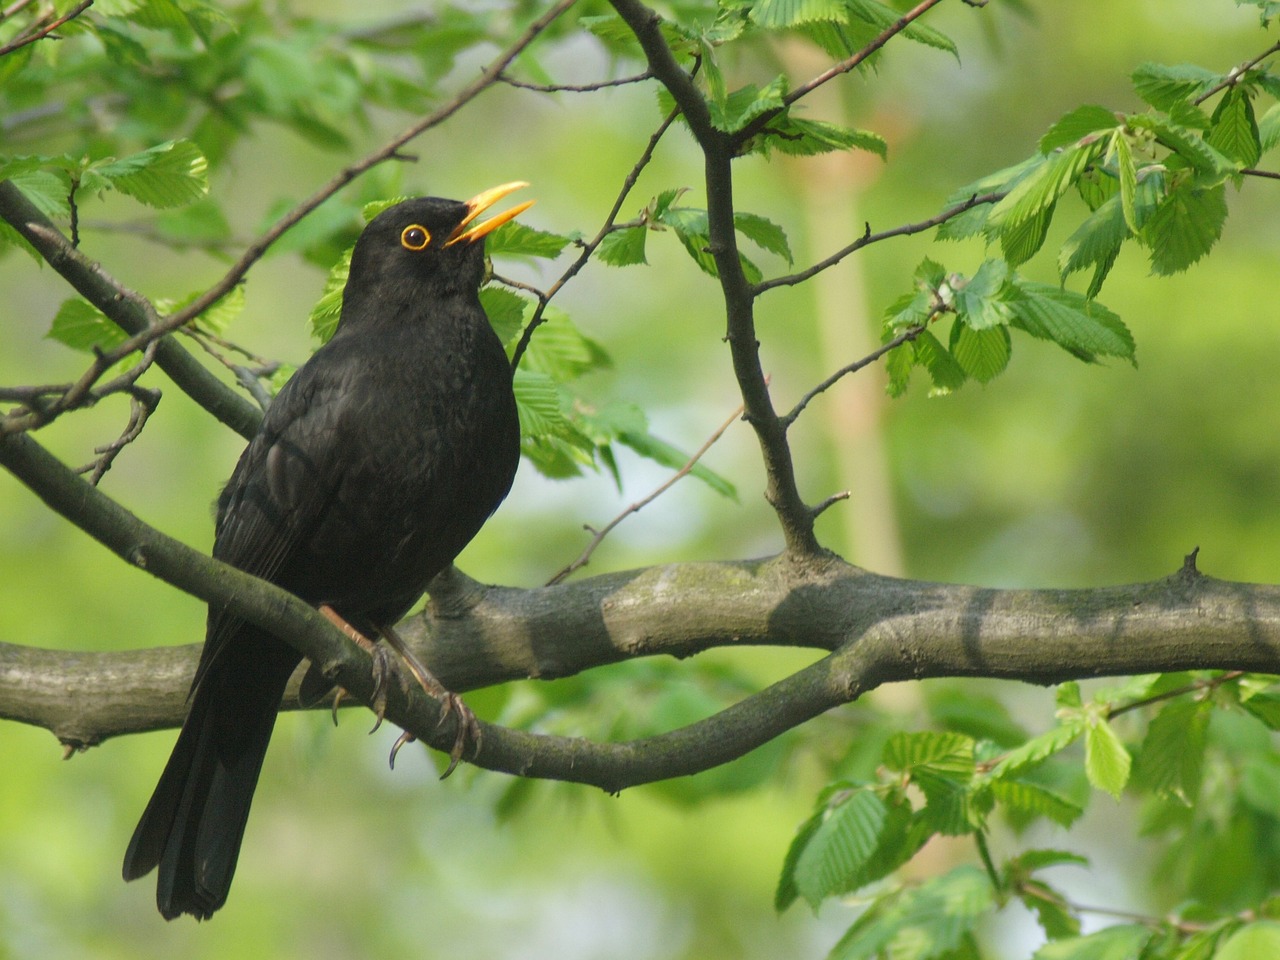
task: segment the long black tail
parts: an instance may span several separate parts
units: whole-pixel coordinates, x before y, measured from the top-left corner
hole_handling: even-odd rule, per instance
[[[166,767],[132,837],[124,858],[123,875],[126,882],[142,876],[158,866],[157,906],[167,920],[186,912],[199,919],[207,919],[226,902],[256,784],[288,679],[301,657],[284,643],[245,624],[220,649],[196,689],[188,715]]]

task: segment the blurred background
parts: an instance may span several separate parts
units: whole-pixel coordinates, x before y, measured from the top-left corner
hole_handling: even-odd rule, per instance
[[[721,772],[608,797],[572,785],[525,785],[467,768],[440,784],[436,759],[412,748],[388,771],[392,728],[368,738],[364,712],[281,716],[227,908],[207,925],[159,920],[152,879],[125,886],[118,877],[124,847],[173,742],[173,731],[114,740],[66,762],[48,732],[0,723],[0,957],[218,957],[683,958],[822,957],[855,914],[852,907],[773,914],[772,892],[787,845],[829,774],[860,749],[859,730],[886,713],[915,728],[928,689],[885,688]],[[1274,188],[1256,181],[1231,194],[1226,234],[1207,260],[1183,275],[1157,280],[1136,248],[1125,250],[1099,298],[1127,321],[1138,341],[1138,365],[1086,366],[1054,347],[1016,335],[1011,369],[988,386],[930,399],[921,374],[903,400],[887,401],[877,366],[842,383],[813,404],[792,433],[802,492],[810,502],[851,490],[819,523],[822,541],[851,561],[886,574],[996,586],[1073,587],[1153,579],[1174,571],[1197,544],[1202,571],[1228,579],[1277,582],[1280,557],[1280,433],[1266,426],[1280,402],[1280,333],[1274,289],[1280,245]],[[958,41],[961,60],[916,44],[894,44],[875,73],[828,86],[807,114],[875,130],[889,141],[889,163],[868,155],[738,162],[737,204],[785,226],[801,267],[861,234],[931,217],[956,187],[1029,155],[1048,125],[1082,102],[1136,111],[1127,73],[1144,60],[1228,69],[1268,46],[1255,12],[1224,0],[1145,0],[1099,9],[1084,4],[942,5],[929,21]],[[408,148],[419,160],[375,172],[360,190],[466,197],[503,180],[529,179],[539,204],[521,219],[536,227],[593,236],[659,116],[651,85],[546,96],[501,86]],[[615,361],[581,388],[588,397],[634,401],[648,412],[654,433],[692,451],[738,406],[716,288],[669,235],[650,235],[648,268],[590,265],[556,301]],[[108,650],[198,642],[204,607],[116,560],[0,472],[0,640],[46,648]],[[764,359],[779,407],[878,343],[880,318],[924,255],[966,274],[981,262],[981,246],[934,243],[928,235],[876,245],[799,289],[776,289],[757,304]],[[807,652],[734,650],[683,664],[634,664],[539,688],[527,683],[468,696],[479,715],[500,722],[536,712],[543,728],[625,736],[712,710],[733,684],[763,685],[812,658]],[[607,538],[582,575],[662,562],[766,556],[780,547],[750,429],[737,423],[705,459],[738,487],[736,502],[688,478]],[[579,554],[588,534],[667,477],[667,470],[623,456],[621,491],[605,473],[552,483],[525,467],[510,498],[458,563],[469,575],[495,583],[536,586]],[[205,550],[212,542],[211,503],[244,444],[154,374],[166,394],[156,417],[103,481],[103,489],[164,532]],[[225,161],[213,183],[239,237],[253,237],[285,200],[297,201],[407,122],[382,115],[347,157],[324,151],[280,127],[261,127]],[[53,272],[11,252],[0,260],[2,384],[71,380],[84,359],[44,336],[67,291]],[[1042,837],[1092,856],[1094,869],[1059,878],[1094,902],[1156,912],[1168,907],[1130,808],[1098,798],[1083,831]],[[253,268],[244,313],[227,335],[264,355],[299,364],[313,347],[306,321],[325,274],[286,248]],[[85,251],[126,284],[153,297],[182,297],[215,280],[226,265],[204,254],[160,247],[85,224]],[[702,206],[701,164],[686,133],[672,130],[622,212],[625,220],[663,188],[690,187],[689,205]],[[82,463],[125,422],[124,404],[112,402],[43,430],[38,438],[70,463]],[[541,64],[560,82],[591,82],[615,68],[590,42],[544,51]],[[1030,919],[1009,911],[990,934],[1000,956],[1027,956],[1038,941]],[[1051,692],[991,686],[1033,730],[1052,723]],[[400,3],[320,4],[308,8],[363,24],[397,16]],[[1026,274],[1056,283],[1054,250],[1071,228],[1069,210]],[[797,79],[824,65],[800,44],[770,52]],[[499,273],[535,282],[558,274],[557,268],[498,262]],[[765,83],[777,65],[730,61],[729,76]],[[493,53],[481,49],[455,66],[461,84]],[[969,852],[930,847],[923,858],[941,865]],[[767,276],[787,270],[783,261],[760,257]],[[125,216],[109,203],[86,218]]]

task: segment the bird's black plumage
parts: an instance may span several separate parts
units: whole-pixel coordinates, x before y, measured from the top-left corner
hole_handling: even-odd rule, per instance
[[[477,299],[484,272],[483,234],[506,214],[464,230],[476,214],[518,185],[504,185],[465,203],[434,198],[411,199],[387,209],[368,224],[354,248],[337,331],[279,392],[219,498],[213,556],[283,587],[316,606],[327,605],[367,637],[397,621],[470,540],[510,489],[519,457],[519,431],[509,362]],[[226,900],[259,772],[287,681],[302,658],[291,646],[221,608],[211,606],[188,717],[125,855],[123,876],[129,881],[159,867],[157,902],[162,915],[209,918]]]

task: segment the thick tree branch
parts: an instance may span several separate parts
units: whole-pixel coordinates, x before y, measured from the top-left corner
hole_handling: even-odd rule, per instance
[[[698,772],[735,758],[790,729],[883,683],[934,677],[986,677],[1046,684],[1073,678],[1194,669],[1234,669],[1280,673],[1280,587],[1230,583],[1203,576],[1190,562],[1172,576],[1150,583],[1089,590],[1001,590],[900,580],[866,573],[839,561],[797,563],[785,556],[753,562],[669,565],[532,590],[484,587],[455,574],[438,581],[429,614],[406,623],[404,633],[446,684],[459,690],[525,677],[555,677],[643,655],[687,656],[712,647],[769,644],[831,650],[828,656],[718,714],[671,733],[627,743],[602,744],[483,725],[483,747],[474,762],[490,770],[593,784],[611,791],[647,781]],[[368,660],[315,610],[277,588],[203,556],[151,529],[63,467],[26,434],[0,440],[0,462],[35,489],[50,507],[75,521],[118,554],[184,590],[221,604],[289,640],[360,698],[372,693]],[[180,722],[196,648],[104,654],[61,653],[0,645],[0,716],[48,727],[70,746]],[[452,745],[452,730],[437,730],[438,707],[416,688],[391,685],[387,716],[436,747]]]

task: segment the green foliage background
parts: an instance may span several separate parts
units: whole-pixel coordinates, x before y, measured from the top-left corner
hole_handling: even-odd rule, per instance
[[[172,732],[125,738],[64,762],[46,732],[0,725],[0,957],[370,956],[690,958],[824,956],[857,914],[829,900],[815,919],[801,904],[778,916],[770,908],[789,843],[831,775],[868,776],[890,735],[992,695],[1032,732],[1052,728],[1057,705],[1047,691],[933,683],[881,691],[724,770],[606,798],[577,787],[520,784],[468,770],[438,785],[433,758],[406,753],[393,773],[384,764],[395,730],[367,739],[365,717],[349,710],[336,732],[323,715],[281,717],[228,908],[208,925],[159,921],[148,882],[123,886],[117,873],[125,842],[172,742]],[[1080,586],[1150,579],[1170,572],[1198,544],[1202,569],[1225,578],[1275,582],[1280,561],[1280,441],[1269,416],[1280,404],[1274,287],[1280,232],[1256,185],[1241,198],[1228,186],[1231,217],[1214,253],[1188,272],[1157,280],[1136,249],[1122,252],[1101,298],[1134,332],[1138,362],[1090,367],[1025,336],[1007,373],[991,384],[932,399],[919,381],[899,399],[882,401],[883,366],[817,400],[793,434],[803,489],[813,500],[854,484],[854,501],[824,515],[819,536],[851,561],[915,577],[993,585]],[[786,227],[797,264],[807,264],[862,233],[932,216],[958,187],[1029,156],[1048,126],[1083,102],[1139,111],[1128,75],[1142,61],[1228,68],[1264,47],[1255,8],[1202,0],[1112,6],[1053,4],[993,3],[985,12],[945,3],[928,22],[957,39],[961,60],[916,44],[893,45],[874,75],[852,77],[822,107],[886,139],[889,157],[743,159],[737,171],[741,206]],[[252,273],[230,337],[295,365],[312,349],[307,320],[340,247],[313,247],[368,200],[418,191],[465,197],[502,180],[529,179],[540,204],[521,220],[553,232],[593,234],[659,114],[649,85],[550,97],[500,86],[410,147],[418,162],[379,168],[306,223]],[[210,150],[236,113],[210,114],[198,130],[230,236],[243,238],[434,103],[426,80],[468,80],[488,53],[462,49],[502,6],[472,15],[431,7],[441,26],[404,75],[361,100],[361,57],[345,59],[307,18],[344,20],[354,34],[411,12],[399,4],[315,4],[278,36],[266,27],[288,16],[272,4],[235,12],[262,29],[224,65],[256,99],[243,109],[264,115],[225,157]],[[646,269],[591,264],[557,302],[615,362],[577,384],[587,401],[640,404],[656,434],[692,450],[737,406],[715,288],[672,235],[649,234]],[[1089,869],[1063,862],[1046,875],[1083,902],[1160,916],[1184,888],[1221,892],[1226,911],[1265,899],[1274,872],[1256,869],[1277,799],[1264,763],[1245,788],[1260,817],[1209,802],[1238,784],[1215,784],[1180,848],[1132,800],[1097,797],[1072,831],[1041,824],[1020,840],[1002,827],[989,840],[1002,858],[1023,846],[1060,847],[1089,857]],[[45,647],[108,650],[199,640],[202,605],[115,561],[0,473],[0,639]],[[682,664],[640,663],[550,685],[514,685],[467,698],[481,716],[509,723],[533,715],[544,728],[618,737],[681,723],[808,658],[790,651],[733,651]],[[984,255],[978,241],[940,244],[927,235],[876,245],[835,270],[825,309],[814,285],[777,290],[761,301],[760,328],[775,392],[792,398],[878,340],[880,318],[926,256],[968,273]],[[594,557],[589,572],[671,560],[766,555],[781,545],[764,500],[755,441],[738,425],[709,454],[706,465],[737,486],[737,501],[688,480],[617,530]],[[607,472],[553,483],[526,466],[509,501],[459,563],[485,581],[536,585],[578,555],[587,535],[669,472],[620,447],[621,492]],[[104,480],[104,488],[161,529],[202,548],[211,542],[210,504],[242,444],[170,388],[154,421]],[[68,292],[47,269],[12,251],[0,261],[0,383],[29,383],[73,377],[84,361],[44,335]],[[137,203],[112,195],[81,210],[84,248],[132,288],[178,300],[218,278],[223,258],[94,226],[135,221]],[[124,421],[118,403],[66,418],[39,436],[66,460],[80,463]],[[701,163],[684,133],[668,135],[622,218],[666,188],[698,185]],[[609,67],[593,49],[572,46],[540,52],[536,66],[558,81],[591,82]],[[125,95],[150,105],[150,124],[187,123],[174,85],[140,70]],[[1014,906],[987,933],[999,956],[1027,957],[1041,939],[1031,915]],[[1208,734],[1220,748],[1266,755],[1270,741],[1230,720],[1213,719]],[[933,842],[910,868],[927,876],[973,860],[971,843]],[[887,486],[846,474],[848,450],[884,451]],[[3,126],[3,153],[57,152],[71,145],[13,142],[36,127]],[[169,214],[174,233],[223,229],[207,212]],[[1052,255],[1021,267],[1035,281],[1058,282]],[[741,82],[770,74],[750,60],[721,65]],[[533,280],[538,265],[498,259],[499,273]],[[936,895],[964,899],[973,878],[961,871]],[[794,65],[813,53],[781,43],[768,55]],[[785,270],[785,259],[763,252],[765,275]],[[1055,224],[1046,249],[1056,250],[1071,230]],[[44,41],[35,57],[71,58]]]

